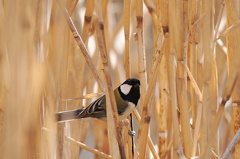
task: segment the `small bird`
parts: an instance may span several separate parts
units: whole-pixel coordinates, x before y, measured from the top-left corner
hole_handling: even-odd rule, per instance
[[[120,121],[130,114],[137,105],[140,97],[140,82],[139,80],[134,78],[130,78],[124,82],[117,88],[114,91],[115,98],[116,100],[119,118]],[[88,107],[81,109],[67,111],[59,112],[57,114],[57,122],[61,122],[78,119],[90,117],[99,119],[105,121],[106,121],[106,95],[102,95],[88,106]]]

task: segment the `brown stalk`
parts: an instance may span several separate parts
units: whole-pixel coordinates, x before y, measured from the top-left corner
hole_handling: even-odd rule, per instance
[[[131,129],[131,127],[130,123],[128,119],[126,119],[120,122],[121,124],[122,129],[124,145],[126,152],[126,157],[127,159],[131,159],[133,158],[132,149],[132,136],[128,134],[129,130],[130,127]]]
[[[226,36],[232,32],[233,31],[239,28],[240,26],[240,21],[235,22],[232,26],[231,26],[221,33],[217,39],[219,39]]]
[[[228,159],[233,151],[235,147],[235,151],[238,146],[239,148],[239,143],[238,143],[240,140],[240,128],[236,133],[232,140],[228,146],[226,150],[221,158],[222,159]],[[233,156],[236,158],[240,157],[239,156],[239,153],[238,156]]]
[[[209,132],[210,126],[211,116],[215,114],[217,103],[216,93],[215,88],[217,87],[216,82],[213,84],[216,77],[213,71],[214,67],[214,58],[212,49],[213,47],[212,38],[213,40],[213,27],[211,22],[214,18],[212,11],[213,3],[213,1],[209,2],[204,0],[203,3],[202,13],[206,15],[203,18],[202,28],[203,48],[204,56],[203,73],[204,71],[203,78],[203,98],[202,123],[201,142],[201,149],[207,151],[204,155],[202,150],[200,155],[200,156],[204,158],[209,158],[211,153],[211,149],[206,149],[206,148],[209,143],[209,139],[214,137],[212,136],[211,136]],[[217,136],[215,135],[214,139]]]
[[[233,91],[231,95],[232,99],[232,116],[231,133],[232,135],[237,133],[238,130],[240,130],[240,79],[239,72],[237,76],[237,77]],[[233,158],[240,158],[240,142],[238,142],[235,147],[235,151],[232,153]],[[236,69],[240,71],[239,67],[238,69],[237,67]],[[226,154],[226,151],[225,152]]]
[[[70,137],[65,136],[65,140],[70,142],[76,145],[77,145],[83,149],[84,149],[97,155],[103,157],[101,158],[111,159],[112,157],[104,153],[97,150],[98,149],[93,149],[78,141]]]
[[[147,86],[146,62],[146,57],[144,44],[143,31],[143,0],[137,0],[135,4],[136,6],[136,10],[137,28],[137,43],[138,61],[138,68],[139,76],[141,83],[141,88],[140,92],[141,96],[145,96],[146,92]],[[144,98],[140,98],[140,113],[144,112],[143,111],[143,106]],[[141,133],[140,133],[137,138],[136,145],[136,149],[138,149],[140,142]],[[135,155],[134,158],[137,158],[137,155]]]
[[[172,140],[171,140],[168,145],[166,149],[162,155],[161,154],[160,158],[166,158],[166,157],[169,153],[170,149],[172,145]]]
[[[82,36],[84,38],[82,38],[85,45],[87,45],[87,41],[89,40],[87,40],[90,33],[92,18],[93,13],[94,9],[94,0],[87,0],[86,3],[86,9],[84,19],[83,31],[81,32],[83,33]]]
[[[187,77],[186,70],[184,66],[183,61],[187,61],[187,54],[186,56],[187,50],[188,38],[187,31],[188,33],[187,27],[181,27],[183,26],[187,26],[187,20],[185,15],[184,17],[185,10],[184,12],[183,4],[184,6],[183,1],[176,1],[175,3],[176,7],[174,8],[175,10],[175,21],[174,30],[175,38],[174,38],[176,50],[177,60],[177,95],[178,105],[180,109],[180,113],[181,131],[183,143],[184,153],[187,159],[191,157],[191,152],[192,142],[190,130],[190,119],[188,111],[187,94]]]
[[[60,78],[61,80],[59,83],[60,87],[61,88],[57,89],[57,93],[58,97],[56,101],[60,101],[60,97],[65,97],[67,93],[67,64],[69,56],[68,51],[67,41],[69,37],[69,33],[66,29],[66,26],[63,25],[61,29],[64,29],[64,34],[63,34],[65,38],[64,40],[67,40],[63,43],[65,44],[62,49],[62,56],[60,60],[55,62],[57,63],[57,65],[56,70],[57,68],[58,76],[55,78]],[[64,158],[64,151],[66,150],[64,139],[64,130],[65,124],[61,124],[63,123],[57,125],[58,139],[58,151],[57,158],[62,159]],[[59,102],[57,108],[58,108],[57,111],[61,111],[64,110],[64,105],[60,102]],[[69,147],[68,151],[71,151]],[[61,63],[61,65],[59,64]]]
[[[146,0],[144,0],[144,3],[146,6],[150,15],[151,15],[153,21],[154,27],[156,27],[158,22],[157,19],[157,15],[155,9],[155,8],[152,1]]]
[[[163,57],[159,67],[159,97],[160,103],[156,109],[158,110],[159,134],[159,155],[161,158],[166,154],[168,141],[167,134],[168,130],[168,126],[169,126],[167,122],[168,116],[168,110],[169,100],[168,96],[165,91],[168,90],[168,85],[167,68],[166,53]],[[168,31],[168,5],[168,1],[162,0],[158,1],[157,1],[156,7],[157,21],[158,22],[156,31],[159,32],[161,27],[162,28],[164,36],[165,37],[167,37]],[[165,50],[165,52],[168,52],[169,48],[167,45],[163,45],[163,50]]]
[[[186,69],[188,76],[190,79],[191,84],[193,89],[194,89],[194,93],[198,96],[200,102],[202,102],[202,94],[199,87],[198,86],[196,81],[193,76],[191,72],[186,64],[183,65],[187,68]]]
[[[68,1],[66,9],[67,8],[69,12],[70,17],[73,13],[74,9],[75,9],[77,4],[79,0],[75,0],[71,1]]]
[[[232,112],[231,131],[231,137],[235,134],[236,134],[239,129],[240,131],[240,79],[239,72],[236,78],[235,85],[231,94],[232,102]],[[232,158],[236,158],[234,159],[240,158],[240,142],[238,142],[235,147],[235,151],[233,151],[232,156]],[[238,69],[237,67],[236,69],[240,71],[239,67]],[[227,153],[226,150],[225,153]],[[238,137],[239,139],[239,136]]]
[[[68,30],[67,34],[68,33],[65,39],[66,39],[67,43],[66,42],[67,48],[67,50],[68,54],[66,60],[65,60],[67,64],[66,65],[66,73],[65,77],[66,79],[66,83],[65,93],[61,95],[63,95],[63,97],[70,96],[72,96],[77,93],[83,94],[83,89],[77,89],[77,88],[71,91],[69,91],[68,87],[73,88],[74,88],[74,79],[78,79],[76,77],[70,76],[68,74],[68,70],[73,70],[74,65],[71,65],[72,61],[72,60],[74,57],[73,53],[72,55],[74,48],[72,47],[70,47],[71,42],[75,41],[74,40],[71,36],[70,32]],[[78,124],[82,121],[77,120],[79,121],[70,122],[70,127],[68,130],[71,134],[71,136],[77,140],[81,139],[80,138],[80,133],[81,128]],[[78,154],[79,156],[80,149],[74,145],[72,143],[69,148],[69,157],[72,158],[77,158]],[[78,109],[80,104],[80,101],[76,101],[73,103],[66,103],[67,108],[68,107],[70,107],[73,109]],[[64,151],[66,148],[67,147],[64,147]],[[74,73],[77,74],[77,73],[78,72]],[[77,91],[79,92],[74,92]],[[79,104],[74,104],[77,103]],[[82,87],[81,85],[80,87]],[[62,105],[64,105],[63,103]]]
[[[148,137],[147,142],[148,145],[150,150],[155,158],[158,159],[159,157],[155,149],[152,141],[149,135],[146,137]],[[133,111],[134,116],[136,119],[138,123],[139,124],[141,120],[141,119],[140,115],[136,109]]]
[[[9,69],[7,66],[7,61],[8,55],[7,57],[6,51],[7,43],[4,37],[6,37],[6,33],[4,30],[6,19],[4,18],[5,16],[3,10],[4,12],[4,7],[2,3],[0,5],[0,36],[0,54],[1,58],[0,63],[0,72],[1,76],[0,83],[1,86],[0,91],[1,96],[0,97],[0,140],[3,143],[5,142],[5,132],[6,130],[4,129],[6,125],[5,124],[4,119],[5,115],[5,107],[3,106],[7,105],[7,101],[4,99],[6,99],[8,94],[7,91],[7,90],[9,83],[7,82],[9,77],[8,76]],[[0,154],[4,154],[5,149],[3,144],[0,144]]]
[[[218,40],[216,44],[216,49],[217,49],[219,53],[218,54],[222,56],[218,56],[217,61],[219,61],[218,68],[218,75],[219,83],[218,81],[219,89],[219,95],[220,97],[223,93],[224,88],[228,77],[228,73],[227,60],[227,56],[228,58],[226,50],[223,48],[226,47],[221,44],[223,44],[221,40]]]
[[[130,58],[130,31],[131,13],[131,0],[124,0],[123,20],[124,26],[125,47],[124,57],[124,61],[125,73],[126,79],[130,78],[131,76]],[[133,137],[131,137],[126,133],[129,132],[125,130],[125,134],[123,135],[127,136],[125,138],[126,155],[128,159],[132,159],[134,154],[135,153],[132,153],[134,149]],[[131,115],[129,118],[131,124],[128,125],[128,129],[132,129],[130,130],[133,131],[133,125]]]
[[[66,136],[64,136],[65,140],[70,142],[76,145],[81,148],[93,153],[100,156],[104,158],[110,159],[112,158],[111,156],[99,151],[100,150],[94,149],[93,149],[89,147],[85,144],[74,139],[74,138]],[[41,129],[44,130],[46,132],[54,135],[54,132],[50,131],[48,128],[44,127]]]
[[[228,57],[228,69],[229,73],[227,82],[223,93],[223,97],[227,97],[228,94],[229,96],[231,91],[237,75],[239,71],[240,64],[238,60],[236,60],[240,58],[239,50],[240,50],[240,31],[239,27],[238,29],[233,31],[229,34],[228,34],[226,38],[226,42]],[[229,27],[233,25],[238,19],[238,15],[236,5],[238,6],[236,2],[234,1],[226,1],[226,5],[227,21],[227,27]]]
[[[124,61],[126,74],[126,79],[130,78],[131,74],[130,63],[130,52],[129,54],[130,48],[130,26],[131,14],[130,10],[131,6],[131,0],[124,0],[124,27],[125,43],[125,54],[124,52],[125,58],[125,63]]]
[[[113,91],[110,73],[110,68],[108,63],[109,59],[106,46],[105,39],[104,30],[104,26],[102,14],[101,4],[100,0],[95,0],[95,7],[97,15],[96,24],[96,29],[97,39],[99,47],[102,62],[103,68],[103,74],[105,81],[105,85],[107,86],[106,90],[107,110],[107,116],[109,135],[109,145],[111,145],[110,150],[111,148],[111,156],[116,159],[120,157],[119,154],[120,153],[122,159],[126,158],[125,150],[124,149],[124,145],[122,141],[121,132],[119,125],[118,118],[117,107],[115,97]]]
[[[105,93],[102,92],[98,93],[93,93],[87,94],[83,96],[75,98],[68,99],[64,99],[62,98],[61,100],[66,102],[80,99],[87,99],[95,97],[98,97],[104,94]]]
[[[240,126],[239,122],[240,118],[240,106],[239,102],[238,104],[234,102],[232,107],[232,117],[233,115],[232,123],[232,127],[231,129],[233,134],[235,134],[234,138],[233,138],[231,143],[229,145],[227,149],[224,153],[225,155],[225,152],[227,157],[227,153],[229,155],[231,151],[232,153],[232,157],[236,159],[240,157],[240,141],[239,143],[240,135]],[[238,83],[238,87],[234,87],[236,88],[239,88],[239,81]],[[234,93],[233,91],[233,95],[234,97]],[[238,102],[239,100],[240,98],[238,98]],[[234,152],[233,150],[234,148]],[[225,158],[223,157],[221,157],[223,158]],[[227,152],[228,151],[230,152]],[[224,155],[223,156],[226,156]]]
[[[193,137],[192,151],[191,155],[193,156],[196,156],[197,150],[198,139],[200,130],[201,123],[202,111],[202,104],[199,104],[198,107],[196,119],[196,121]]]
[[[146,146],[147,139],[150,121],[151,119],[150,113],[151,109],[151,101],[153,97],[152,96],[155,89],[157,72],[163,55],[164,51],[160,52],[161,48],[160,35],[158,35],[157,42],[157,44],[155,48],[156,50],[154,54],[152,68],[151,67],[151,72],[149,80],[150,80],[148,90],[147,88],[146,96],[145,96],[142,110],[142,118],[140,123],[139,134],[141,134],[141,136],[140,141],[141,139],[140,146],[140,153],[139,158],[141,159],[145,158]]]
[[[141,83],[141,96],[145,96],[147,87],[147,82],[146,75],[147,77],[146,70],[146,57],[144,44],[143,31],[143,0],[137,0],[136,3],[136,9],[137,27],[137,43],[138,61],[138,67],[139,75]],[[140,98],[140,110],[141,114],[142,112],[143,107],[142,106],[144,98]]]
[[[166,57],[164,54],[163,57],[159,67],[159,79],[160,89],[159,87],[160,96],[159,94],[160,103],[157,105],[159,110],[158,110],[159,134],[159,156],[160,156],[166,151],[167,145],[167,113],[168,109],[167,107],[169,102],[168,99],[169,99],[167,94],[165,92],[168,88],[167,78],[166,63]]]
[[[175,16],[174,12],[175,8],[175,1],[171,0],[169,2],[169,17],[172,17],[170,18],[169,19],[169,38],[167,38],[168,41],[169,51],[166,55],[167,59],[168,81],[169,85],[169,89],[171,100],[170,99],[171,111],[171,121],[173,122],[172,124],[173,138],[173,148],[174,150],[172,158],[178,158],[178,152],[182,152],[182,146],[180,142],[179,135],[180,137],[179,126],[177,111],[178,103],[177,99],[176,84],[176,67],[175,65],[176,55],[174,47],[174,24]]]
[[[93,74],[93,75],[98,83],[101,90],[104,90],[104,85],[97,71],[95,66],[90,57],[86,47],[84,44],[82,39],[74,25],[72,21],[70,16],[69,16],[68,12],[61,2],[57,1],[64,15],[65,19],[66,20],[68,25],[69,25],[70,30],[71,30],[74,37],[78,45],[81,50],[84,57],[89,67]]]
[[[233,84],[228,95],[227,93],[225,97],[224,95],[222,98],[221,104],[220,102],[219,108],[214,118],[213,117],[212,126],[210,130],[210,136],[214,136],[214,133],[215,135],[218,128],[222,115],[224,111],[224,109],[226,105],[226,104],[230,98],[237,78],[237,76],[236,76]],[[203,156],[207,156],[207,151],[211,149],[212,145],[213,145],[214,139],[209,141],[208,140],[208,144],[207,146],[204,150],[203,152]],[[225,92],[224,93],[225,95]]]
[[[212,135],[215,133],[218,128],[221,116],[224,111],[224,108],[225,104],[229,98],[232,93],[233,88],[236,80],[237,78],[237,74],[239,71],[240,63],[235,60],[240,58],[240,55],[238,51],[240,46],[239,43],[240,39],[240,35],[239,31],[236,30],[227,36],[228,61],[230,63],[228,64],[229,68],[229,74],[227,82],[225,86],[225,87],[222,98],[223,100],[219,107],[219,109],[213,121],[213,126],[210,131]],[[227,24],[227,27],[232,25],[238,18],[237,13],[235,6],[236,6],[235,2],[230,1],[226,1]],[[204,151],[204,157],[207,157],[207,153],[206,151],[212,147],[213,141],[211,140],[208,144]]]
[[[225,3],[225,1],[223,0],[221,0],[221,3],[218,16],[217,15],[217,20],[215,28],[215,32],[214,39],[216,39],[218,35],[219,29],[220,24],[224,9]]]
[[[191,73],[193,78],[196,79],[197,79],[197,52],[196,47],[199,42],[200,38],[199,37],[199,28],[200,24],[198,22],[196,25],[196,21],[198,21],[199,17],[199,12],[198,14],[197,9],[199,6],[197,5],[197,1],[189,1],[188,4],[188,18],[189,36],[188,47],[189,47],[187,55],[187,59],[189,67],[189,71],[187,69],[188,75],[188,77],[190,77],[189,74],[190,71]],[[197,95],[195,94],[196,90],[193,89],[196,87],[190,87],[189,85],[188,89],[191,98],[190,103],[192,110],[191,115],[192,113],[192,127],[195,128],[196,119],[197,115],[197,107],[198,103],[197,99]],[[190,80],[191,84],[193,84],[192,81],[194,80]],[[202,101],[202,97],[201,100],[199,101]]]

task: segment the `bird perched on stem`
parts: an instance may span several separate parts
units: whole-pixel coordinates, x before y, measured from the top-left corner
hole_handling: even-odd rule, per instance
[[[117,88],[114,91],[115,98],[116,100],[119,118],[120,121],[130,114],[137,105],[140,97],[140,82],[139,80],[134,78],[130,78],[124,82]],[[97,99],[93,102],[87,107],[82,109],[73,110],[60,112],[57,113],[57,122],[61,122],[78,119],[90,117],[95,118],[106,121],[106,95],[103,95]]]

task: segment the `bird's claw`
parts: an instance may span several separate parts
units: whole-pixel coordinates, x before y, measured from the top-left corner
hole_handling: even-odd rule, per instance
[[[128,133],[131,137],[135,136],[136,132],[134,131],[130,131],[129,129]]]

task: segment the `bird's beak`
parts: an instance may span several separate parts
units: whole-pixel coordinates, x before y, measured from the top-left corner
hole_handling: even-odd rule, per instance
[[[140,85],[138,84],[136,84],[135,83],[134,88],[140,87]]]

